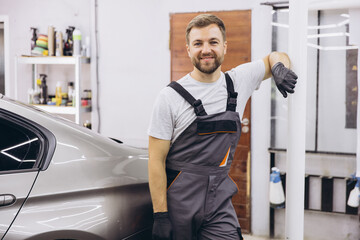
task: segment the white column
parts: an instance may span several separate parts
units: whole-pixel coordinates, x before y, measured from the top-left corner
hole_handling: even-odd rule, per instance
[[[294,71],[298,76],[298,82],[295,89],[295,94],[290,95],[288,101],[288,136],[287,159],[286,194],[286,207],[285,230],[286,239],[297,240],[303,240],[304,232],[304,187],[305,165],[305,152],[306,118],[306,98],[307,64],[307,36],[308,14],[308,0],[290,0],[289,5],[289,48],[288,53],[292,63],[292,67]]]
[[[350,36],[349,43],[350,44],[360,47],[360,4],[359,2],[359,7],[355,9],[349,9],[350,20],[349,29]],[[357,162],[356,169],[356,177],[360,177],[360,92],[358,88],[357,115],[357,139],[356,158]],[[358,70],[357,81],[359,87],[360,85],[360,48],[358,51]]]
[[[270,176],[270,164],[265,160],[269,159],[269,154],[268,150],[270,146],[270,129],[271,101],[271,79],[262,82],[261,86],[258,90],[254,92],[251,98],[251,186],[251,230],[254,235],[263,236],[269,236],[270,213],[269,194],[269,184],[263,184],[268,183]],[[271,52],[271,41],[272,27],[270,24],[272,20],[271,7],[267,6],[260,6],[253,9],[252,14],[252,51],[251,49],[252,60],[261,59]]]

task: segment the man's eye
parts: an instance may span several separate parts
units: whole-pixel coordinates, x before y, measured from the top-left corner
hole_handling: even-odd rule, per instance
[[[216,41],[211,41],[210,44],[213,45],[217,45],[219,43]]]
[[[201,46],[201,43],[197,42],[199,43],[194,43],[194,46]]]

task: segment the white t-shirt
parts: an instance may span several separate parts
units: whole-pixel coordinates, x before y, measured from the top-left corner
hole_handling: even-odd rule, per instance
[[[170,140],[172,144],[176,139],[196,118],[193,107],[180,95],[172,87],[166,87],[162,89],[155,102],[148,131],[148,135],[159,139]],[[221,72],[220,78],[216,81],[212,83],[208,83],[200,82],[194,79],[188,74],[176,82],[183,86],[195,99],[201,99],[205,110],[208,115],[226,111],[228,93],[226,85],[225,74]],[[259,87],[265,73],[265,67],[262,60],[252,62],[240,65],[234,68],[228,72],[234,83],[234,90],[238,92],[237,103],[237,111],[242,119],[243,112],[247,102],[253,91]]]

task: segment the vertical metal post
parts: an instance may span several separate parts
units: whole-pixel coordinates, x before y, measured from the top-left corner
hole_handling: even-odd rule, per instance
[[[32,64],[33,78],[33,86],[32,86],[35,91],[38,90],[39,90],[37,85],[38,73],[38,65],[36,64]]]
[[[359,47],[358,52],[358,64],[357,77],[358,89],[357,108],[357,139],[356,158],[357,162],[356,171],[356,177],[360,177],[360,92],[359,88],[360,84],[360,46],[360,40],[358,44]],[[359,13],[360,15],[360,10]]]
[[[80,56],[76,56],[75,59],[75,90],[76,88],[75,97],[75,108],[76,110],[75,121],[77,124],[81,124],[81,86],[80,82],[81,64],[81,58]]]
[[[18,72],[17,74],[18,68],[18,56],[15,56],[15,64],[14,69],[15,67],[15,72],[14,79],[15,77],[14,86],[14,97],[17,101],[18,99],[18,85],[17,87],[18,83],[17,85],[18,79]],[[5,91],[7,95],[8,93],[9,95],[9,91]]]
[[[289,48],[288,52],[291,60],[294,72],[296,72],[299,78],[294,94],[289,96],[288,103],[288,135],[287,158],[286,191],[286,202],[285,231],[286,239],[297,240],[304,240],[304,206],[305,164],[305,146],[306,124],[306,99],[307,65],[307,36],[308,14],[308,0],[299,1],[297,0],[289,0]]]

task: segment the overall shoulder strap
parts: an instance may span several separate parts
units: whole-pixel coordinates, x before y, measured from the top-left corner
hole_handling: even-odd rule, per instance
[[[225,73],[226,82],[227,86],[228,96],[227,102],[227,106],[226,110],[229,111],[236,111],[237,101],[237,99],[238,93],[234,91],[234,87],[233,82],[231,78],[228,73]]]
[[[207,115],[207,114],[204,108],[200,99],[196,100],[187,90],[178,83],[176,81],[172,81],[168,86],[172,88],[182,96],[194,109],[196,115],[199,116]]]

